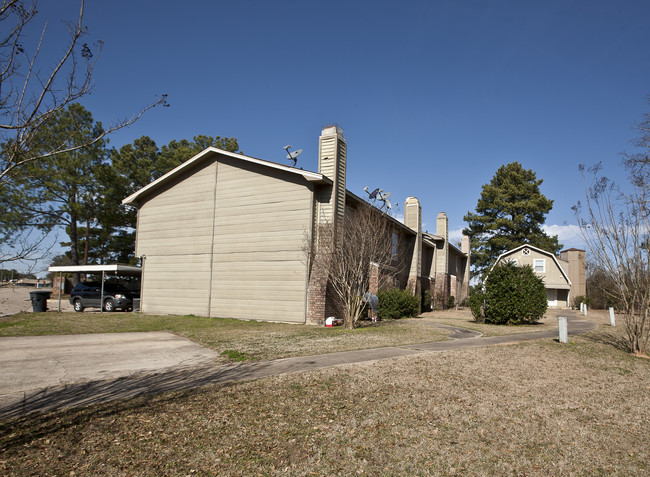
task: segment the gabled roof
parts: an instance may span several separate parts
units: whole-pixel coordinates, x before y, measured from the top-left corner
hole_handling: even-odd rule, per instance
[[[547,256],[551,258],[559,269],[569,285],[571,285],[571,282],[568,276],[558,261],[556,256],[552,253],[533,246],[528,244],[524,244],[501,254],[497,259],[494,265],[489,269],[491,270],[497,265],[502,258],[506,256],[514,253],[524,248],[528,248],[534,250],[539,253]]]
[[[294,174],[300,175],[308,181],[316,183],[327,184],[331,183],[331,180],[321,174],[303,170],[256,158],[223,150],[213,147],[209,147],[199,153],[162,176],[123,200],[122,203],[129,205],[137,205],[143,195],[153,192],[160,187],[194,166],[208,160],[216,155],[226,156],[240,160],[244,162],[256,164]]]

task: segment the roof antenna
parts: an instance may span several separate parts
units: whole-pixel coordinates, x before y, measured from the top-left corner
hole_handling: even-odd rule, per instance
[[[371,192],[367,186],[363,189],[369,195],[369,199],[372,200],[373,206],[378,199],[382,204],[379,208],[380,210],[388,212],[393,206],[389,199],[391,195],[390,191],[385,193],[383,189],[377,188]],[[396,206],[399,204],[395,203],[394,205]]]
[[[294,146],[290,145],[288,145],[282,148],[286,150],[287,154],[287,155],[286,159],[289,160],[293,161],[292,167],[295,167],[297,163],[297,159],[300,154],[301,154],[303,150],[299,149],[294,151],[290,151],[288,150]]]

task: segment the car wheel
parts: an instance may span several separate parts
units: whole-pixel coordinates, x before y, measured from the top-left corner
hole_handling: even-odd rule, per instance
[[[104,311],[108,312],[112,312],[116,309],[115,308],[113,301],[110,299],[109,299],[104,302]]]
[[[84,311],[84,307],[80,299],[76,299],[73,303],[73,307],[75,312],[82,312]]]

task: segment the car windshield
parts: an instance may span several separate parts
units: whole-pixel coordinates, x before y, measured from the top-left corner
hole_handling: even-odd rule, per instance
[[[86,287],[91,288],[97,288],[101,287],[101,283],[97,282],[80,282],[74,287],[77,288],[82,288]]]
[[[128,292],[128,289],[121,284],[117,283],[105,283],[104,287],[104,291],[107,292],[113,292],[113,293],[117,292],[124,293]]]

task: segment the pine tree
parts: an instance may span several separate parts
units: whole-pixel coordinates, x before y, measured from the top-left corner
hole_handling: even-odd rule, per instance
[[[96,243],[98,256],[104,260],[115,261],[122,263],[137,263],[134,253],[136,218],[136,209],[120,204],[123,199],[163,175],[208,147],[214,147],[233,152],[240,151],[236,138],[224,138],[217,136],[198,135],[191,139],[173,140],[159,148],[153,140],[147,136],[143,136],[120,148],[111,150],[111,163],[103,166],[97,176],[102,191],[100,212],[97,217],[100,236]]]
[[[534,171],[524,169],[517,161],[500,167],[490,182],[482,187],[482,193],[478,201],[475,212],[468,212],[464,219],[469,225],[462,232],[470,237],[473,272],[478,275],[482,275],[484,271],[494,264],[499,255],[522,244],[529,244],[553,253],[558,253],[562,247],[557,236],[548,236],[542,229],[546,216],[552,207],[553,201],[546,198],[538,188],[544,180],[537,178]]]
[[[1,230],[7,234],[35,228],[47,233],[63,228],[70,239],[64,244],[70,247],[71,264],[76,265],[82,263],[82,252],[79,246],[82,239],[79,233],[79,224],[92,223],[97,215],[96,201],[100,193],[94,175],[101,168],[105,158],[105,140],[98,140],[87,146],[92,139],[100,136],[103,131],[101,123],[94,121],[91,114],[80,104],[74,103],[50,116],[47,122],[41,126],[31,152],[45,155],[55,147],[68,148],[68,152],[60,153],[23,165],[12,179],[11,188],[3,191],[2,199],[9,206],[0,213]]]

